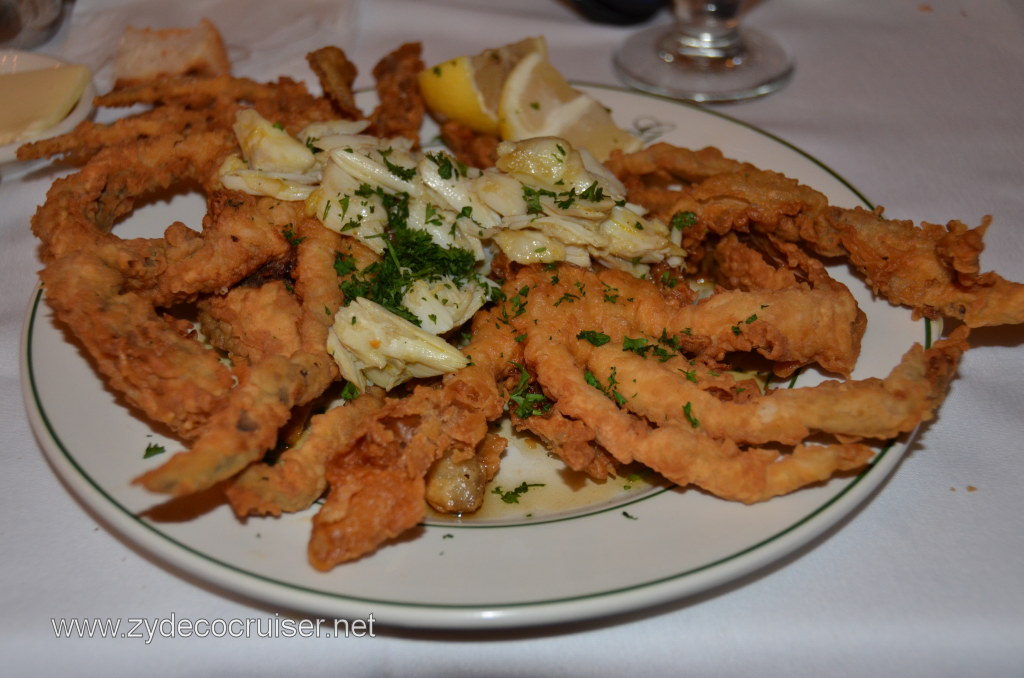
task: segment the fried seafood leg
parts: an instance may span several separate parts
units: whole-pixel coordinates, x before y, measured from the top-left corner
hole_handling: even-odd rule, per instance
[[[984,247],[982,237],[989,224],[988,218],[977,228],[971,229],[959,221],[952,221],[944,226],[926,223],[916,226],[910,221],[884,219],[880,211],[854,209],[829,211],[830,221],[854,266],[863,273],[873,290],[893,302],[911,307],[917,314],[932,318],[943,316],[962,319],[969,327],[1024,323],[1024,284],[1008,281],[993,272],[980,273],[979,256]]]
[[[186,337],[157,313],[151,299],[141,292],[126,290],[126,278],[115,262],[124,258],[125,251],[112,243],[65,255],[51,263],[40,273],[49,303],[58,318],[67,325],[82,344],[109,385],[153,420],[166,425],[184,437],[192,437],[232,386],[231,369],[222,364],[218,355],[191,337]]]
[[[136,145],[103,149],[77,173],[56,180],[48,191],[46,200],[32,218],[32,231],[42,242],[40,256],[45,263],[67,254],[88,249],[102,242],[119,240],[109,232],[116,222],[134,209],[136,202],[151,194],[191,182],[203,184],[212,178],[221,160],[234,146],[234,141],[228,132],[205,132],[184,137],[175,135],[164,136]],[[139,271],[139,275],[154,276],[156,272]]]
[[[243,287],[236,288],[223,298],[225,302],[240,294],[244,298],[271,296],[271,302],[238,318],[243,324],[243,335],[229,338],[230,343],[216,335],[212,338],[227,351],[256,331],[259,335],[251,342],[263,349],[258,355],[246,354],[251,362],[260,362],[272,353],[287,355],[293,350],[304,349],[308,354],[321,356],[332,381],[337,378],[337,366],[325,353],[328,329],[344,299],[339,284],[339,274],[335,267],[341,257],[351,257],[366,264],[374,255],[356,241],[325,228],[315,219],[302,219],[294,230],[297,243],[294,266],[289,269],[295,283],[286,291],[281,281],[271,281],[254,290]],[[372,390],[344,407],[337,407],[310,419],[310,433],[283,452],[275,464],[257,463],[247,468],[225,489],[237,515],[273,515],[307,508],[323,494],[326,484],[325,468],[330,457],[339,450],[348,448],[361,433],[363,425],[384,400],[379,390]],[[214,300],[213,328],[218,328],[228,319],[219,302]],[[256,319],[267,316],[268,323],[260,323]],[[304,421],[305,414],[292,412]]]
[[[682,183],[695,183],[717,175],[740,172],[753,168],[753,166],[727,157],[717,148],[711,147],[695,150],[671,145],[662,141],[630,153],[625,153],[620,150],[612,152],[607,164],[610,170],[625,178],[641,180],[647,184],[666,186]]]
[[[794,243],[778,241],[769,237],[755,237],[742,241],[736,233],[726,233],[711,249],[712,276],[715,280],[729,289],[751,290],[768,290],[799,289],[813,287],[846,287],[830,277],[822,262],[808,255]]]
[[[509,325],[501,320],[498,310],[478,314],[473,321],[473,340],[462,350],[472,358],[472,365],[444,376],[439,387],[421,385],[405,398],[389,398],[367,423],[365,432],[351,447],[336,454],[327,465],[327,477],[330,489],[319,513],[313,519],[313,530],[308,549],[309,562],[319,570],[328,570],[341,563],[359,558],[420,523],[425,513],[426,477],[436,462],[450,452],[463,461],[474,453],[486,460],[495,458],[503,445],[488,434],[488,424],[502,415],[507,397],[500,385],[520,352]]]
[[[208,311],[202,324],[213,342],[244,363],[259,364],[273,354],[286,355],[301,349],[313,356],[318,356],[331,381],[337,378],[337,365],[326,355],[327,331],[343,299],[335,266],[339,257],[353,257],[366,263],[374,255],[356,241],[325,228],[316,220],[304,219],[295,227],[296,251],[294,266],[289,268],[295,283],[287,289],[283,281],[273,280],[256,287],[238,286],[223,297],[215,297],[200,306]],[[336,407],[311,419],[311,432],[302,441],[283,452],[275,464],[259,463],[247,467],[225,490],[238,516],[253,514],[265,515],[305,509],[323,494],[326,485],[325,468],[328,460],[336,451],[349,447],[362,430],[362,426],[382,403],[382,394],[373,389],[345,407]],[[306,417],[300,411],[292,416]]]
[[[441,123],[440,134],[446,146],[453,153],[457,160],[468,166],[482,169],[486,169],[494,166],[497,160],[497,148],[501,140],[497,135],[480,133],[459,122],[452,120],[446,120]]]
[[[616,475],[616,463],[596,442],[596,433],[583,422],[566,415],[555,401],[548,413],[542,416],[532,416],[525,418],[513,416],[512,421],[517,431],[529,431],[540,438],[546,449],[563,461],[570,469],[582,472],[596,480],[603,480]]]
[[[924,421],[931,419],[945,393],[966,345],[966,330],[961,327],[952,337],[937,342],[928,352],[918,345],[908,351],[899,365],[884,379],[874,378],[843,382],[831,380],[816,386],[778,389],[737,402],[723,400],[701,386],[699,377],[679,359],[659,363],[610,343],[591,351],[582,360],[592,374],[602,377],[614,373],[619,384],[628,384],[627,407],[631,411],[658,425],[686,425],[698,419],[701,431],[713,437],[749,444],[777,442],[794,445],[819,432],[841,436],[848,441],[864,438],[886,440],[911,431]]]
[[[348,59],[344,51],[335,46],[327,46],[306,54],[307,62],[320,81],[324,94],[332,103],[342,118],[354,120],[359,120],[365,117],[355,101],[353,86],[358,73],[356,66]]]
[[[82,164],[102,149],[108,147],[140,142],[166,135],[177,135],[205,128],[210,122],[209,114],[203,111],[196,111],[177,106],[168,106],[141,113],[109,123],[98,123],[88,120],[83,121],[68,133],[23,144],[17,151],[18,159],[24,161],[49,157],[62,156],[71,163]]]
[[[383,403],[383,392],[374,388],[345,404],[333,407],[311,418],[309,431],[299,444],[283,452],[275,464],[257,463],[246,468],[226,487],[226,493],[236,516],[243,517],[249,515],[279,515],[283,512],[296,512],[310,507],[327,489],[326,467],[331,457],[340,450],[348,449],[363,432],[372,415]]]
[[[911,307],[917,316],[958,318],[970,327],[1024,323],[1024,284],[1008,281],[992,272],[980,273],[979,258],[988,219],[972,230],[957,220],[944,225],[885,219],[881,210],[846,209],[830,206],[825,195],[779,173],[738,165],[731,169],[718,152],[707,149],[697,152],[659,144],[657,148],[614,157],[610,164],[629,189],[631,199],[650,208],[654,216],[669,221],[674,215],[692,213],[694,223],[683,230],[682,247],[693,254],[688,261],[690,267],[699,263],[706,239],[731,233],[762,234],[779,241],[801,244],[821,258],[846,258],[876,292],[893,303]],[[694,158],[699,153],[710,154],[706,167],[721,170],[702,177]]]
[[[855,365],[866,321],[863,313],[845,288],[790,289],[755,292],[722,291],[693,304],[682,304],[661,294],[653,283],[613,269],[594,274],[570,265],[560,265],[555,276],[524,268],[514,284],[530,288],[524,321],[516,318],[516,325],[525,333],[536,331],[527,325],[535,319],[545,322],[541,309],[559,319],[563,331],[600,331],[618,340],[630,332],[651,338],[666,337],[687,347],[698,356],[718,361],[731,351],[755,352],[774,362],[775,373],[785,377],[801,365],[816,363],[837,374],[848,375]]]
[[[177,103],[192,108],[202,108],[224,98],[247,102],[270,101],[291,97],[302,100],[310,98],[308,91],[303,83],[284,77],[274,82],[263,83],[251,79],[224,75],[215,77],[182,75],[155,79],[115,89],[96,97],[95,104],[102,107],[128,107],[137,104],[156,104]]]
[[[851,443],[816,446],[801,446],[781,457],[776,449],[754,448],[741,449],[734,441],[715,439],[696,430],[688,423],[684,425],[669,424],[656,428],[618,407],[613,399],[589,384],[570,352],[562,343],[527,340],[526,358],[535,367],[544,390],[557,400],[563,412],[583,422],[595,431],[597,441],[620,463],[640,462],[672,481],[682,486],[694,485],[725,499],[752,503],[765,500],[829,478],[837,472],[860,469],[871,459],[875,451],[866,445]]]
[[[223,295],[212,296],[198,303],[198,318],[204,334],[211,344],[226,354],[234,365],[247,365],[259,363],[271,355],[290,355],[301,348],[298,326],[301,310],[298,300],[282,281],[272,281],[259,286],[236,286]]]
[[[400,535],[415,527],[424,516],[424,484],[423,477],[404,468],[366,464],[352,468],[330,466],[327,475],[331,491],[319,511],[313,518],[313,530],[307,549],[308,561],[319,571],[328,571],[339,564],[355,560],[374,551],[387,541]]]
[[[281,202],[272,198],[252,196],[238,191],[217,190],[210,195],[201,233],[197,233],[178,223],[168,228],[164,239],[167,244],[166,262],[159,272],[155,287],[158,301],[165,304],[194,299],[199,293],[214,293],[226,289],[270,263],[287,258],[292,252],[285,231],[290,229],[301,209],[293,203]]]
[[[418,148],[420,131],[426,111],[425,103],[419,89],[417,74],[425,67],[421,58],[422,45],[416,41],[404,44],[384,57],[373,69],[380,103],[370,115],[371,125],[369,133],[385,139],[399,137],[409,138]]]
[[[113,90],[96,98],[96,106],[116,108],[147,104],[161,108],[172,107],[203,111],[213,119],[217,128],[229,130],[236,110],[241,104],[253,107],[265,118],[281,125],[293,135],[311,122],[325,121],[337,118],[337,114],[328,99],[311,95],[304,83],[283,76],[275,82],[264,83],[245,78],[226,76],[204,77],[178,76],[158,79]]]
[[[711,147],[695,150],[678,147],[663,142],[654,144],[631,153],[624,153],[620,150],[614,151],[606,163],[610,170],[623,181],[633,201],[645,206],[661,219],[668,221],[674,213],[673,209],[678,201],[680,192],[679,186],[697,183],[716,175],[744,171],[754,166],[725,157],[718,148]]]
[[[722,497],[746,502],[759,501],[864,465],[874,455],[874,449],[859,439],[886,440],[911,430],[934,415],[966,347],[967,329],[963,327],[928,350],[915,345],[886,379],[828,381],[817,386],[756,393],[749,382],[742,389],[729,387],[730,379],[700,366],[674,339],[683,318],[693,334],[723,323],[734,323],[728,334],[740,335],[762,319],[735,313],[724,315],[706,301],[681,307],[671,297],[660,300],[655,284],[613,271],[594,273],[563,264],[554,271],[525,268],[505,284],[520,289],[520,312],[512,320],[527,366],[552,404],[552,413],[528,417],[541,432],[554,414],[554,431],[572,421],[593,435],[576,439],[582,444],[597,446],[620,464],[642,462],[676,483],[697,485]],[[792,319],[777,318],[765,313],[773,306],[785,307],[784,315],[794,315],[794,305],[776,292],[713,295],[729,299],[759,300],[765,324],[794,337],[823,331],[814,312],[797,312]],[[810,290],[785,290],[819,304],[830,303]],[[833,435],[835,444],[808,445],[811,435]],[[796,446],[781,456],[777,444]],[[565,460],[573,468],[585,470],[578,460]],[[846,325],[856,325],[853,313]]]
[[[163,137],[135,147],[103,149],[77,173],[57,181],[32,219],[33,230],[42,241],[41,256],[46,266],[40,274],[56,316],[74,332],[111,386],[154,420],[168,426],[185,438],[191,438],[229,390],[233,377],[230,370],[219,363],[217,355],[181,332],[178,322],[166,320],[158,308],[234,282],[223,275],[242,277],[280,254],[284,236],[255,215],[244,221],[220,216],[215,208],[206,223],[209,231],[200,235],[180,223],[169,226],[164,238],[123,240],[110,231],[114,224],[150,193],[185,183],[204,181],[228,145],[224,134],[204,133],[186,137]],[[203,262],[215,259],[219,266],[211,268]],[[252,234],[250,241],[240,242],[241,234]]]
[[[756,352],[774,363],[774,372],[780,376],[788,376],[801,366],[816,363],[828,371],[848,376],[856,364],[867,319],[847,290],[816,288],[804,291],[791,289],[759,292],[721,292],[703,299],[695,305],[684,307],[660,324],[672,331],[708,338],[710,345],[701,353],[719,361],[731,352]],[[657,316],[651,316],[645,328],[650,331]]]
[[[354,270],[362,270],[378,258],[373,252],[354,238],[343,236],[325,227],[317,219],[307,218],[298,222],[296,234],[300,242],[297,246],[295,267],[293,273],[295,294],[301,301],[302,313],[299,328],[303,348],[309,352],[324,351],[327,344],[328,331],[333,323],[334,316],[345,300],[339,283],[352,273],[340,274],[336,267],[346,261],[354,263]]]
[[[275,446],[279,429],[289,420],[293,407],[303,404],[319,396],[330,383],[330,371],[323,356],[299,352],[290,357],[272,355],[246,371],[238,385],[233,388],[222,406],[213,412],[189,450],[178,452],[159,467],[145,473],[132,481],[151,491],[175,495],[185,495],[208,488],[235,475]]]

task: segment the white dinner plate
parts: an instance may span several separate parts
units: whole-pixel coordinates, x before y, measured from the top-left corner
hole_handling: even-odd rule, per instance
[[[0,73],[7,74],[55,67],[68,63],[58,58],[42,54],[17,50],[0,50]],[[95,95],[95,89],[91,79],[75,106],[62,121],[31,139],[36,140],[48,138],[69,132],[78,124],[90,116],[94,109],[93,102]],[[9,179],[23,174],[46,163],[46,160],[28,161],[18,161],[16,151],[27,139],[0,146],[0,175]]]
[[[720,500],[702,492],[654,485],[626,477],[596,487],[568,476],[536,446],[521,443],[511,449],[496,483],[506,492],[528,482],[530,486],[515,505],[489,494],[485,515],[458,521],[432,517],[419,529],[363,559],[321,574],[305,561],[312,511],[273,519],[237,520],[217,494],[168,502],[130,484],[131,479],[163,461],[143,456],[150,443],[176,451],[177,445],[128,411],[103,384],[78,348],[55,323],[39,289],[27,310],[22,349],[23,389],[30,420],[53,467],[81,499],[125,539],[167,563],[229,591],[304,614],[341,619],[374,617],[379,623],[424,628],[488,628],[533,626],[587,619],[633,611],[704,592],[766,567],[819,537],[871,496],[903,457],[907,439],[888,446],[865,472],[750,506]],[[642,131],[646,140],[663,140],[690,147],[719,146],[727,155],[782,172],[824,192],[834,205],[853,206],[867,202],[838,175],[792,145],[724,115],[654,97],[612,88],[586,87],[613,111],[620,125]],[[873,299],[868,289],[843,268],[832,272],[850,287],[870,319],[855,377],[885,376],[914,342],[928,342],[929,324],[912,320],[910,312]],[[175,219],[198,228],[204,205],[195,195],[147,204],[118,229],[126,236],[156,236]],[[800,376],[800,385],[812,384],[821,377],[808,370]]]

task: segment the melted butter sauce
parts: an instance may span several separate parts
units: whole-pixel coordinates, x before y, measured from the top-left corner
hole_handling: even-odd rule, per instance
[[[498,475],[489,485],[481,508],[477,512],[457,515],[439,513],[428,508],[427,523],[438,525],[458,523],[476,525],[525,523],[541,520],[548,520],[588,513],[626,504],[670,486],[668,482],[642,465],[631,465],[620,469],[620,475],[603,481],[592,480],[585,474],[571,470],[559,459],[550,454],[535,437],[514,432],[506,419],[498,432],[509,441]],[[524,482],[527,488],[518,491]]]

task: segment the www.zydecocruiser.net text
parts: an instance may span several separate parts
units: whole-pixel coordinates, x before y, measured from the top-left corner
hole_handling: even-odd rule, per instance
[[[174,614],[161,618],[146,617],[104,618],[71,617],[51,619],[53,634],[58,638],[103,639],[136,639],[148,644],[157,639],[190,638],[350,638],[375,637],[375,620],[371,612],[365,618],[347,619],[295,618],[281,616],[225,619],[179,617]]]

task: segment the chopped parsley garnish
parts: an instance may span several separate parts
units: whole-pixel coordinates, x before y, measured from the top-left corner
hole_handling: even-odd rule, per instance
[[[442,225],[441,213],[438,210],[437,206],[427,202],[424,212],[424,222],[431,225],[438,226]]]
[[[523,198],[527,205],[527,214],[543,214],[544,210],[540,200],[542,196],[557,198],[557,194],[551,190],[534,188],[527,185],[523,184],[522,189]]]
[[[602,285],[604,286],[604,293],[603,298],[605,302],[610,303],[616,303],[619,297],[618,289],[602,281]]]
[[[437,165],[438,169],[438,174],[441,178],[446,180],[459,177],[467,173],[467,167],[461,163],[453,163],[452,159],[447,153],[438,152],[436,153],[426,153],[426,157]]]
[[[523,419],[533,416],[542,416],[550,410],[552,403],[548,398],[541,393],[529,391],[530,385],[530,374],[523,365],[516,363],[512,363],[521,371],[517,385],[510,394],[510,401],[515,404],[513,411],[516,416]]]
[[[358,387],[347,381],[340,394],[341,397],[346,400],[353,400],[359,397],[361,393]]]
[[[693,415],[692,410],[692,404],[688,401],[682,408],[683,413],[688,422],[690,423],[693,428],[698,428],[700,424],[698,419]]]
[[[390,162],[389,157],[394,150],[390,148],[378,151],[379,152],[386,167],[391,174],[404,181],[409,181],[416,175],[417,171],[415,167],[410,168]]]
[[[698,221],[697,216],[693,211],[683,211],[675,213],[671,218],[670,223],[671,228],[681,230],[687,227],[695,225]]]
[[[603,191],[603,189],[596,180],[580,193],[580,198],[586,200],[593,202],[601,202],[605,197]]]
[[[677,352],[681,352],[682,348],[677,338],[671,337],[667,334],[667,330],[663,329],[662,333],[658,340],[660,344],[662,344]],[[689,327],[682,333],[686,334],[690,334]]]
[[[579,296],[568,292],[565,292],[553,305],[554,307],[558,307],[564,302],[573,303],[575,299],[579,299]]]
[[[633,352],[644,358],[650,353],[657,357],[659,362],[665,362],[675,355],[659,345],[649,343],[647,339],[642,337],[638,338],[623,337],[623,350]],[[664,342],[659,339],[659,343],[666,343]]]
[[[146,447],[144,453],[143,458],[147,459],[157,455],[162,454],[166,452],[166,448],[161,445],[153,443],[149,443]]]
[[[607,387],[589,370],[585,371],[584,378],[587,384],[599,390],[614,401],[620,407],[627,403],[627,398],[620,393],[616,388],[617,383],[616,368],[611,366]]]
[[[337,275],[341,277],[348,275],[356,271],[357,267],[356,261],[354,256],[344,254],[340,252],[335,252],[334,269]]]
[[[591,330],[583,330],[575,336],[578,339],[586,340],[593,345],[598,347],[608,343],[610,339],[609,335]]]
[[[501,319],[506,325],[513,319],[525,313],[525,309],[530,288],[529,286],[523,286],[516,294],[503,305],[501,313]]]
[[[447,248],[435,243],[428,232],[408,227],[408,205],[409,195],[405,193],[391,194],[380,188],[375,189],[363,184],[356,194],[362,197],[379,196],[387,210],[388,227],[384,237],[387,243],[382,259],[369,265],[341,284],[341,289],[348,300],[363,297],[375,302],[399,316],[419,326],[421,321],[402,304],[403,296],[416,280],[437,280],[449,275],[456,285],[475,277],[475,258],[472,252],[461,248]]]
[[[305,237],[299,237],[295,234],[294,229],[292,224],[288,224],[283,227],[282,232],[289,245],[296,248],[300,243],[304,241]]]
[[[544,483],[528,483],[524,481],[517,487],[511,490],[505,491],[499,485],[490,491],[491,493],[499,496],[504,503],[511,504],[518,504],[521,496],[528,492],[530,488],[539,487],[544,487]]]
[[[731,330],[734,335],[740,335],[742,331],[740,325],[745,324],[749,325],[758,320],[757,314],[752,314],[744,320],[739,322],[735,325],[731,326]]]
[[[645,356],[645,353],[653,347],[648,344],[647,339],[642,337],[637,338],[623,337],[623,350],[637,353],[638,355]]]
[[[527,214],[543,214],[544,210],[541,201],[542,197],[552,198],[556,207],[561,210],[568,210],[579,200],[594,202],[600,202],[606,198],[602,187],[595,181],[578,193],[574,186],[567,191],[555,192],[548,189],[531,187],[525,184],[522,185],[523,198],[527,205]]]

